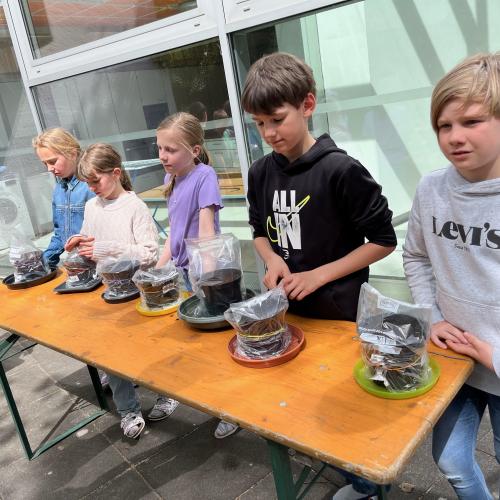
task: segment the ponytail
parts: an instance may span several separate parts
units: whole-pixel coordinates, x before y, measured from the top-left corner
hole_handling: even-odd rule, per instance
[[[202,163],[208,165],[210,164],[210,157],[208,152],[206,148],[202,143],[200,146],[200,152],[196,159],[195,158],[195,163]]]
[[[133,191],[133,188],[131,179],[129,173],[122,167],[121,166],[120,182],[123,188],[127,191]]]

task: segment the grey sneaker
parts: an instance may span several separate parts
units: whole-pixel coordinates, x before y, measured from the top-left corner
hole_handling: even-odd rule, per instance
[[[179,401],[163,396],[158,396],[156,403],[147,416],[148,420],[155,421],[159,421],[164,419],[170,416],[179,405]]]
[[[229,436],[233,434],[239,429],[238,425],[222,420],[220,420],[218,425],[214,433],[215,438],[220,439],[222,439]]]
[[[135,412],[130,412],[124,417],[122,417],[120,426],[124,433],[126,437],[134,439],[139,437],[145,426],[145,422],[141,412],[133,413]]]
[[[109,385],[109,379],[108,374],[100,370],[98,371],[99,375],[101,384],[103,391],[107,391],[111,392],[111,389]]]

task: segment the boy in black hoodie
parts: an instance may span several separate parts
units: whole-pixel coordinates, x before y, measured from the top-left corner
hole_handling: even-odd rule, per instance
[[[362,165],[336,146],[327,133],[315,140],[308,130],[308,122],[315,109],[315,83],[311,68],[295,56],[284,53],[276,53],[263,57],[253,64],[248,73],[242,95],[242,107],[252,116],[261,136],[274,151],[256,161],[249,170],[248,189],[249,211],[255,246],[267,269],[263,284],[272,289],[282,280],[290,302],[290,311],[301,315],[329,319],[355,320],[361,284],[368,280],[368,266],[392,252],[397,243],[386,198],[381,193],[381,188]],[[335,500],[368,498],[375,493],[376,487],[373,483],[338,469],[353,484],[341,488],[334,496]]]
[[[368,278],[368,266],[386,256],[393,251],[397,243],[386,198],[381,193],[381,188],[361,164],[338,148],[327,133],[314,140],[308,129],[308,122],[315,109],[315,83],[311,68],[295,56],[284,53],[276,53],[263,57],[253,64],[248,73],[242,96],[242,106],[253,118],[262,137],[274,151],[256,161],[250,169],[248,183],[249,214],[256,248],[267,268],[263,283],[271,289],[282,279],[290,302],[290,311],[302,315],[328,319],[355,320],[360,287]]]

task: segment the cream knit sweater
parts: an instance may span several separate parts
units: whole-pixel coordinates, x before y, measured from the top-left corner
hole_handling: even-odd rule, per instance
[[[133,192],[125,192],[114,200],[107,200],[97,197],[93,198],[86,203],[81,234],[95,238],[93,260],[98,261],[105,257],[113,257],[130,256],[140,261],[142,267],[147,267],[154,264],[158,258],[158,233],[152,217],[146,204]]]

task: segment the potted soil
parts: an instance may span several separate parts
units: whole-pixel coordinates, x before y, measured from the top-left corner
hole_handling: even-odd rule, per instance
[[[14,273],[15,281],[18,282],[33,280],[47,275],[49,271],[43,260],[42,251],[37,249],[23,251],[22,253],[13,253],[11,249],[10,257],[10,261],[14,268]]]
[[[67,273],[68,278],[65,284],[70,287],[81,286],[95,278],[96,274],[96,263],[90,259],[79,255],[77,251],[74,250],[68,254],[67,258],[64,260],[63,265]]]
[[[371,337],[370,342],[364,341],[362,335],[362,347],[361,351],[363,360],[368,369],[370,377],[376,384],[385,387],[389,390],[398,392],[415,390],[427,382],[429,373],[428,358],[426,350],[426,335],[425,328],[417,318],[404,314],[392,314],[382,318],[373,318],[374,322],[371,326],[365,324],[364,326],[377,331],[376,339]]]
[[[231,304],[229,308],[224,314],[225,318],[237,330],[237,350],[238,354],[251,359],[265,359],[282,354],[289,345],[291,338],[285,320],[285,315],[288,308],[288,301],[282,287],[278,287],[269,291],[242,302]]]
[[[105,259],[99,262],[96,270],[108,287],[107,296],[117,298],[133,294],[139,292],[132,279],[133,275],[139,268],[139,263],[137,260],[129,259],[122,259],[118,260],[114,259]]]
[[[137,270],[133,277],[133,281],[139,290],[141,295],[141,300],[143,307],[152,310],[159,310],[168,308],[176,303],[180,297],[180,291],[179,274],[174,266],[167,266],[163,268],[143,270]]]
[[[243,297],[242,294],[242,286],[241,282],[242,274],[241,269],[231,268],[225,268],[209,272],[201,275],[198,286],[201,291],[202,301],[208,313],[213,316],[222,315],[228,308],[230,304],[241,301]]]

